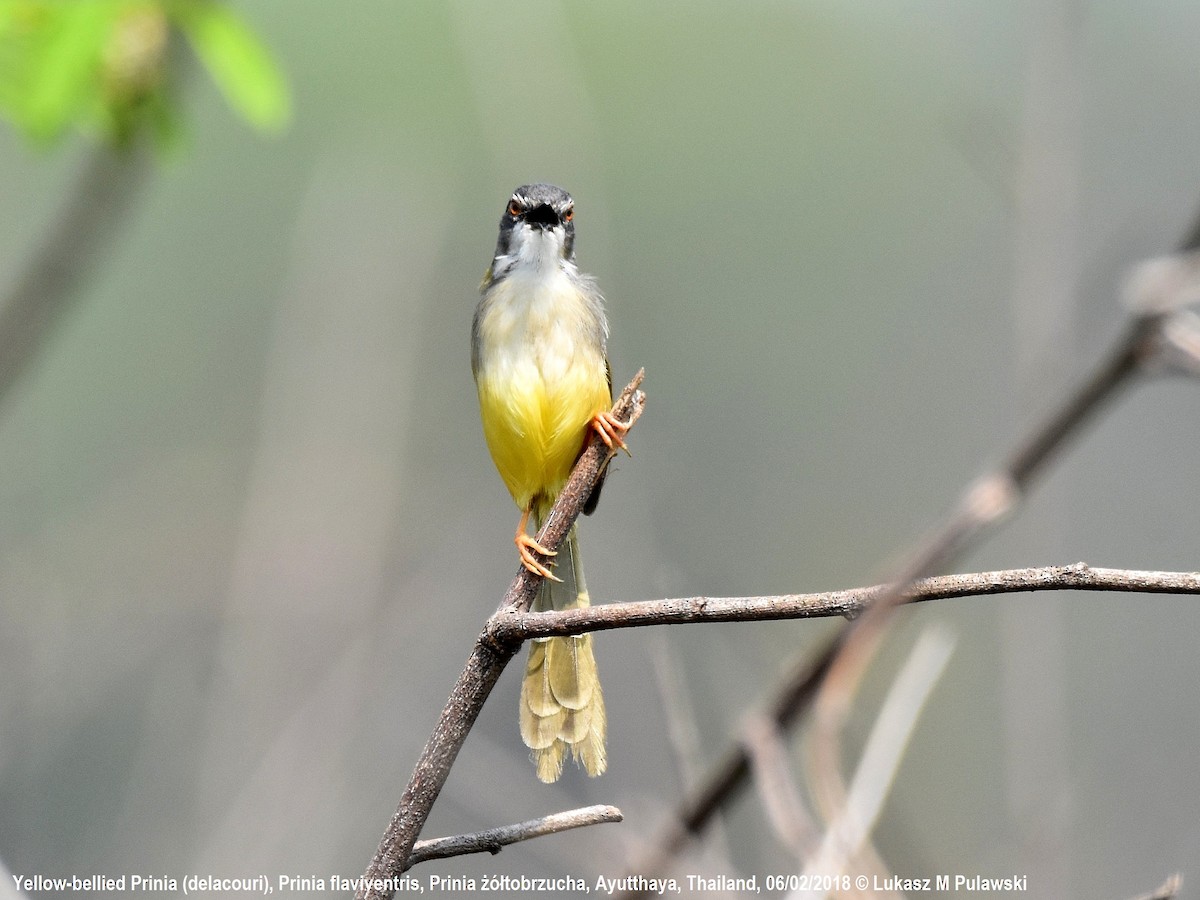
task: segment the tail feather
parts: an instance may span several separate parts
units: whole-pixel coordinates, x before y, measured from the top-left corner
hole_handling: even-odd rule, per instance
[[[549,669],[544,665],[546,643],[542,641],[531,642],[529,657],[522,688],[519,723],[522,738],[526,745],[536,751],[552,747],[558,739],[558,733],[566,713],[554,700],[547,677]]]
[[[554,696],[549,677],[550,669],[546,662],[549,640],[532,640],[523,683],[522,704],[523,709],[528,709],[531,714],[540,718],[554,716],[561,708]]]
[[[548,783],[558,780],[569,748],[574,760],[592,776],[602,775],[607,765],[605,745],[606,715],[590,634],[532,641],[521,692],[520,727],[523,740],[531,750],[540,780]],[[568,536],[555,573],[564,579],[562,583],[543,582],[534,610],[578,608],[590,605],[579,557],[577,534],[573,526]]]
[[[545,666],[548,673],[547,679],[555,701],[562,706],[572,710],[586,710],[598,681],[590,634],[551,640],[546,647]]]
[[[565,713],[561,724],[558,729],[558,733],[562,740],[572,747],[587,738],[590,733],[592,714],[590,709],[577,711],[568,709]]]

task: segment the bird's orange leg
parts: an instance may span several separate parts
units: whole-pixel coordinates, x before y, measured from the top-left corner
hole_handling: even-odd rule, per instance
[[[533,556],[534,551],[548,557],[556,556],[556,551],[548,550],[526,533],[526,527],[531,511],[528,507],[522,513],[515,535],[514,539],[522,565],[532,573],[554,581],[563,581],[557,577],[543,564]]]
[[[621,421],[608,411],[603,411],[595,414],[590,420],[590,424],[610,450],[619,449],[624,451],[632,459],[632,455],[623,439],[631,426],[627,423]]]

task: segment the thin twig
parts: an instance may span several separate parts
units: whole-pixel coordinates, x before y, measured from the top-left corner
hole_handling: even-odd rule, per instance
[[[1183,885],[1183,879],[1181,874],[1175,873],[1168,877],[1162,885],[1153,891],[1147,894],[1140,895],[1132,900],[1174,900],[1177,896]]]
[[[933,687],[940,678],[953,650],[954,638],[946,629],[935,626],[922,631],[904,666],[891,686],[862,754],[860,762],[842,807],[831,820],[820,848],[804,868],[807,875],[840,875],[849,863],[856,858],[871,832],[880,813],[919,715]],[[825,891],[794,891],[788,900],[813,899],[827,895]]]
[[[659,625],[757,621],[833,617],[856,617],[894,589],[891,585],[878,585],[820,593],[732,598],[691,597],[631,602],[568,610],[502,615],[488,621],[489,640],[502,644],[543,637],[572,635],[588,632]],[[912,582],[901,594],[907,603],[999,594],[1069,590],[1200,595],[1200,572],[1142,571],[1094,567],[1082,562],[1069,565],[1037,567],[929,577]]]
[[[419,841],[414,845],[408,861],[410,867],[426,861],[484,852],[497,854],[504,846],[581,827],[624,820],[621,811],[615,807],[607,805],[595,805],[553,814],[519,823],[502,826],[473,833]]]
[[[688,786],[697,778],[702,770],[700,759],[701,741],[694,712],[695,706],[687,681],[683,676],[675,649],[661,631],[654,634],[650,657],[655,672],[665,729],[681,785]]]
[[[478,639],[423,750],[397,808],[370,863],[356,895],[359,900],[377,900],[394,896],[397,877],[411,865],[409,857],[415,842],[469,732],[502,671],[520,647],[521,640],[497,639],[494,620],[527,611],[541,580],[521,566],[498,609]],[[578,515],[614,452],[594,438],[582,453],[536,540],[544,546],[555,551]],[[619,419],[633,425],[644,410],[645,396],[639,389],[645,371],[639,371],[614,404],[611,412]]]
[[[683,676],[676,649],[664,631],[652,633],[651,654],[659,685],[664,726],[679,777],[680,792],[687,791],[705,772],[700,749],[702,744],[696,720],[694,699],[691,695],[689,683]],[[734,867],[728,840],[722,823],[717,823],[709,834],[705,849],[706,866],[713,872],[732,871]]]
[[[789,766],[788,750],[785,739],[776,722],[759,712],[753,712],[745,718],[742,727],[743,743],[748,753],[754,786],[767,821],[782,845],[798,860],[802,860],[815,844],[819,834],[816,823],[803,800]]]
[[[1200,315],[1190,310],[1182,310],[1173,314],[1163,323],[1162,334],[1163,345],[1162,350],[1164,367],[1167,371],[1194,376],[1200,376]]]

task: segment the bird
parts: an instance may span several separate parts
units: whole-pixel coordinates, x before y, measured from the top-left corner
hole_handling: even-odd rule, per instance
[[[471,359],[486,444],[498,471],[521,513],[514,540],[522,566],[541,578],[532,611],[589,607],[590,603],[580,557],[577,527],[572,525],[559,552],[551,552],[525,531],[532,518],[536,535],[593,432],[611,449],[628,449],[623,438],[629,426],[608,412],[612,402],[611,373],[607,357],[608,326],[602,296],[593,277],[579,272],[575,260],[575,205],[570,193],[549,183],[518,186],[504,207],[494,257],[483,278],[472,324]],[[591,633],[531,640],[520,696],[519,728],[542,783],[553,783],[561,776],[567,752],[592,777],[607,770],[606,712],[594,655]],[[582,509],[587,515],[596,509],[607,468]]]

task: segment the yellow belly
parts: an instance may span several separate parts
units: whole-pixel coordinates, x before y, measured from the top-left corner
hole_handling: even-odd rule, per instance
[[[500,297],[480,323],[481,361],[476,375],[484,433],[493,461],[519,508],[543,513],[561,491],[585,442],[591,417],[611,406],[607,366],[602,346],[586,306],[561,284],[545,284],[531,290],[519,283],[497,285],[498,291],[513,291],[515,295]]]
[[[550,381],[532,364],[520,367],[503,378],[489,377],[485,372],[478,385],[484,434],[497,469],[520,509],[547,507],[562,489],[584,444],[590,419],[610,405],[606,367],[603,358],[597,356],[579,360]]]

